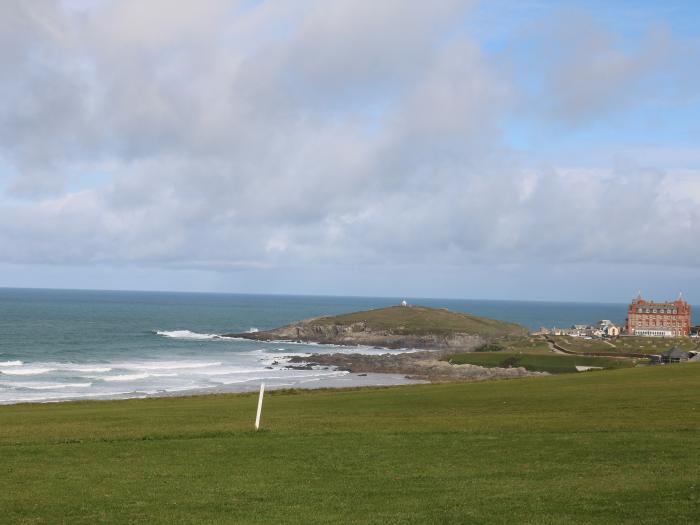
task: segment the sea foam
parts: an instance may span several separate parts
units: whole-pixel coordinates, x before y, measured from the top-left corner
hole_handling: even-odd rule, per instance
[[[205,368],[221,366],[223,362],[183,361],[180,362],[176,361],[162,361],[164,362],[148,363],[136,363],[138,362],[124,364],[121,368],[144,370],[169,370],[190,369]]]
[[[193,332],[189,330],[175,330],[173,331],[156,331],[155,334],[165,337],[177,339],[196,340],[211,340],[222,339],[221,335],[214,334],[210,334]]]
[[[111,376],[102,377],[101,379],[105,381],[111,382],[118,381],[131,381],[149,378],[150,377],[174,377],[179,374],[162,374],[140,373],[135,374],[127,374]]]
[[[0,369],[0,373],[8,375],[35,375],[42,374],[56,370],[55,368],[51,368],[35,367],[30,366],[25,368],[6,368]]]
[[[103,366],[104,367],[96,366],[68,365],[61,365],[59,369],[64,371],[77,372],[102,373],[111,371],[112,369],[111,367]]]
[[[88,388],[92,386],[92,383],[60,383],[38,382],[9,382],[2,385],[13,388],[20,388],[36,390],[49,390],[69,388]]]

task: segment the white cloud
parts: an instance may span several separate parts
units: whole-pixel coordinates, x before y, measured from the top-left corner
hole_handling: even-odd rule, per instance
[[[699,224],[697,174],[606,169],[589,172],[550,167],[535,170],[521,166],[501,138],[503,120],[522,99],[516,83],[465,32],[460,19],[470,2],[441,2],[439,8],[420,1],[308,1],[290,4],[210,1],[175,7],[173,3],[129,0],[68,9],[47,1],[28,11],[25,3],[7,2],[2,6],[24,29],[2,34],[0,59],[6,71],[0,89],[6,100],[0,108],[1,157],[19,175],[6,185],[6,192],[21,200],[0,201],[0,261],[16,263],[121,264],[220,269],[282,265],[384,264],[410,261],[417,264],[505,264],[538,261],[667,262],[697,264],[700,256],[686,241]],[[565,55],[581,67],[552,72],[553,109],[577,119],[619,99],[618,87],[581,87],[586,78],[608,76],[617,82],[655,64],[655,59],[629,58],[609,47],[584,46],[575,38]],[[101,176],[77,190],[70,187],[77,171]]]

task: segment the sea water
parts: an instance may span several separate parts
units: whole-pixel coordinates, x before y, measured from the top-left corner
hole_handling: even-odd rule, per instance
[[[220,337],[223,333],[265,330],[306,318],[398,304],[403,299],[411,303],[451,309],[518,323],[532,329],[542,326],[566,326],[576,323],[591,323],[604,318],[622,323],[626,310],[626,305],[394,298],[289,296],[187,293],[7,289],[0,288],[0,404],[33,401],[55,401],[68,399],[140,397],[209,389],[241,391],[256,389],[262,380],[272,387],[306,387],[363,383],[390,384],[401,382],[401,377],[378,375],[368,378],[326,367],[309,370],[289,367],[288,357],[323,352],[384,353],[388,350],[364,347],[330,347],[289,342],[263,342]]]

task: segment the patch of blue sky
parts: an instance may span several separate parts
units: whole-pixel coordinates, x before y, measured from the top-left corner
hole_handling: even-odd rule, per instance
[[[540,1],[493,0],[479,5],[467,23],[468,30],[479,42],[485,54],[493,60],[503,60],[521,94],[520,111],[508,115],[503,123],[503,132],[507,144],[516,150],[550,154],[554,157],[567,157],[584,152],[592,153],[581,158],[582,163],[604,161],[619,151],[634,150],[650,145],[665,151],[675,148],[688,151],[700,136],[700,96],[697,89],[697,75],[690,71],[688,62],[699,50],[697,24],[700,14],[700,1],[677,1],[623,0],[615,2],[592,0],[585,2],[570,0]],[[549,65],[542,62],[542,46],[550,46],[557,43],[536,29],[551,26],[552,18],[576,11],[582,12],[596,26],[614,39],[614,48],[633,57],[643,47],[650,32],[665,27],[673,43],[672,54],[654,68],[630,84],[628,91],[622,93],[618,100],[609,101],[569,122],[558,117],[548,98],[552,96],[543,73]],[[679,156],[679,163],[683,163],[688,156]],[[691,168],[697,168],[691,157]]]
[[[10,189],[13,180],[15,180],[17,176],[17,172],[15,168],[0,157],[0,203],[9,203],[15,201],[15,197],[11,195]]]
[[[695,0],[617,0],[613,2],[607,0],[490,0],[480,2],[474,12],[473,21],[482,23],[482,32],[491,36],[510,33],[522,27],[524,23],[531,22],[539,18],[562,10],[581,10],[590,12],[598,19],[620,30],[623,34],[636,32],[647,27],[650,23],[665,22],[672,26],[678,35],[697,36],[697,17],[700,13],[700,4]]]
[[[695,148],[699,134],[697,127],[683,127],[678,125],[677,118],[667,114],[650,115],[638,112],[621,119],[608,119],[574,129],[558,127],[542,123],[538,125],[525,119],[511,118],[504,126],[503,136],[506,142],[512,149],[532,154],[532,161],[536,163],[542,156],[552,162],[581,167],[609,167],[611,160],[621,156],[630,158],[650,167],[662,167],[672,169],[700,169],[700,152],[696,155],[689,155]],[[694,114],[700,119],[700,108],[694,108]],[[678,155],[672,155],[672,151],[677,151]]]
[[[654,142],[662,145],[673,144],[685,147],[696,143],[700,137],[700,104],[684,106],[655,105],[648,102],[627,110],[612,111],[579,125],[567,125],[548,119],[543,119],[537,115],[519,115],[508,118],[504,126],[505,135],[511,146],[518,148],[526,148],[542,141],[552,144],[576,143],[585,148],[615,144],[635,144],[641,142]]]
[[[81,170],[71,171],[71,174],[66,183],[65,192],[73,193],[102,187],[109,183],[112,179],[112,174],[107,171]]]

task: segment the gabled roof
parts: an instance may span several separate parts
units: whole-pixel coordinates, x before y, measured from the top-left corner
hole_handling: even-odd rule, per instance
[[[688,353],[682,350],[677,346],[673,346],[661,354],[662,356],[670,358],[688,358]]]

